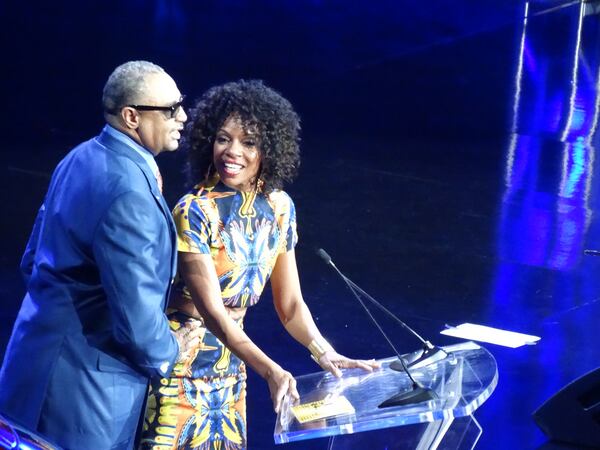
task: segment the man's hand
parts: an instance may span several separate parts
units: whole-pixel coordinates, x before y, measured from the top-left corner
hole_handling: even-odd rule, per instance
[[[176,363],[180,363],[189,359],[193,351],[199,346],[201,341],[204,336],[206,330],[199,322],[186,322],[184,326],[181,327],[173,332],[179,345],[179,352]]]

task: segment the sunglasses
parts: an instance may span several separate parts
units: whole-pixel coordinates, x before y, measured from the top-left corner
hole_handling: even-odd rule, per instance
[[[126,105],[139,111],[151,111],[156,110],[165,112],[166,116],[170,119],[175,118],[182,107],[185,97],[186,96],[182,96],[178,102],[172,105],[168,106],[163,106],[141,105]]]

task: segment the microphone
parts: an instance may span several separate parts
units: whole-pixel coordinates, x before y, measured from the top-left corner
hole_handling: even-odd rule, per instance
[[[332,259],[330,256],[324,249],[320,248],[317,250],[317,254],[322,258],[325,263],[325,264],[329,265],[330,263],[335,269],[335,266],[332,261]]]
[[[380,408],[392,406],[405,405],[423,402],[438,398],[437,394],[431,389],[423,386],[414,379],[409,370],[410,367],[414,369],[428,365],[443,359],[448,356],[447,352],[425,340],[415,331],[357,285],[342,273],[333,262],[332,259],[326,251],[321,248],[316,251],[326,264],[331,266],[339,275],[361,305],[373,323],[386,340],[394,352],[398,359],[392,362],[389,367],[393,370],[400,371],[405,371],[407,375],[412,383],[412,390],[407,392],[400,393],[386,400],[379,405]],[[411,333],[422,343],[423,347],[421,353],[417,353],[410,358],[402,357],[399,352],[385,333],[363,301],[361,295]]]

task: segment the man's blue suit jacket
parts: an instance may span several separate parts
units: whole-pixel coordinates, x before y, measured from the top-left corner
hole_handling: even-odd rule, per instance
[[[147,393],[148,378],[168,375],[178,354],[178,345],[170,330],[164,311],[176,268],[176,233],[170,212],[158,188],[155,176],[142,157],[131,148],[104,131],[99,136],[78,146],[61,161],[54,173],[44,202],[39,213],[22,262],[27,291],[17,318],[0,373],[0,411],[25,426],[38,431],[62,447],[76,450],[131,449]]]

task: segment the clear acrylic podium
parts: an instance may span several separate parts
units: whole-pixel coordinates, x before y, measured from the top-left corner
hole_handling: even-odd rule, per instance
[[[301,423],[294,417],[289,403],[284,404],[276,420],[274,439],[277,444],[330,436],[328,449],[366,449],[372,450],[389,449],[433,449],[462,450],[474,448],[481,434],[482,430],[472,414],[491,395],[497,384],[498,375],[496,360],[487,350],[472,342],[467,342],[443,348],[449,355],[441,360],[422,367],[410,369],[411,375],[422,385],[431,389],[438,395],[436,399],[415,404],[382,408],[377,407],[388,398],[412,388],[412,384],[406,373],[390,369],[390,364],[396,357],[379,360],[382,367],[374,372],[368,372],[356,369],[344,370],[342,378],[338,379],[325,371],[297,377],[297,385],[301,404],[344,396],[354,408],[354,413]]]
[[[15,422],[0,414],[0,449],[36,450],[61,450],[60,447],[56,446],[37,434],[18,425]]]

